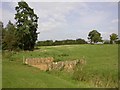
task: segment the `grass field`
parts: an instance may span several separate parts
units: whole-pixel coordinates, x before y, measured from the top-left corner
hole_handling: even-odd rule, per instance
[[[37,47],[39,48],[33,51],[28,51],[12,52],[4,51],[3,54],[3,58],[2,62],[3,68],[2,82],[3,88],[82,88],[101,87],[118,87],[118,45],[66,45],[62,46],[47,46]],[[80,77],[84,77],[84,80],[78,80],[74,79],[75,75],[74,73],[69,73],[62,71],[54,71],[48,72],[40,71],[39,69],[26,65],[23,64],[23,56],[24,58],[43,57],[52,57],[57,61],[67,60],[71,60],[80,59],[84,57],[86,61],[86,65],[84,66],[83,70],[80,74]]]

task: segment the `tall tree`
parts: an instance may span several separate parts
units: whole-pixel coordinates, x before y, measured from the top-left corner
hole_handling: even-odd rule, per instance
[[[114,33],[113,32],[110,36],[110,40],[111,44],[116,43],[114,42],[118,39],[118,35]]]
[[[31,9],[25,1],[20,1],[22,2],[18,2],[18,6],[15,7],[15,10],[18,12],[15,14],[15,18],[17,22],[16,21],[17,29],[17,37],[19,37],[18,42],[19,40],[19,47],[24,50],[33,50],[35,45],[35,43],[37,39],[37,35],[38,33],[36,32],[38,27],[37,21],[38,23],[38,18],[36,14],[35,14],[33,9]]]
[[[88,39],[89,39],[91,44],[94,43],[98,43],[96,42],[102,41],[102,39],[101,35],[98,31],[94,30],[90,31],[88,35]]]
[[[0,46],[1,48],[2,38],[2,32],[3,28],[3,24],[0,20]]]
[[[16,30],[15,25],[10,21],[9,21],[5,29],[3,29],[3,31],[2,35],[3,33],[2,37],[3,35],[2,39],[3,37],[2,42],[2,48],[4,49],[11,50],[15,50],[16,49],[18,45],[17,44],[17,40],[15,32]]]

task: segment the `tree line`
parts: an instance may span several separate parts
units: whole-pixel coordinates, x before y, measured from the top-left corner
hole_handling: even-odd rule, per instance
[[[101,33],[100,34],[97,30],[93,30],[89,32],[88,37],[89,42],[85,41],[86,40],[79,38],[81,39],[71,40],[73,39],[61,40],[62,41],[58,40],[54,40],[56,41],[50,40],[42,41],[38,41],[36,45],[39,46],[50,46],[61,45],[65,45],[80,44],[89,44],[87,43],[94,44],[98,44],[96,43],[101,42],[103,44],[112,44],[117,43],[115,44],[120,44],[120,40],[118,40],[118,35],[114,33],[113,32],[110,36],[110,40],[102,40]]]
[[[75,40],[69,40],[71,39],[64,40],[58,41],[60,40],[52,41],[54,40],[38,41],[36,44],[37,38],[37,37],[39,33],[37,33],[38,25],[38,19],[39,17],[34,13],[34,9],[30,8],[28,4],[24,1],[20,1],[16,7],[15,6],[16,13],[14,18],[16,21],[16,22],[14,25],[10,20],[8,23],[6,26],[7,27],[4,27],[2,22],[0,22],[0,31],[2,34],[0,33],[0,38],[3,38],[0,41],[0,42],[2,45],[2,49],[5,50],[34,50],[35,45],[40,46],[45,46],[60,45],[64,45],[81,44],[87,44],[88,42],[83,39],[80,38]],[[93,30],[89,32],[88,37],[88,39],[92,45],[93,44],[100,42],[103,42],[101,35],[101,33],[96,30]],[[114,33],[113,32],[110,36],[110,41],[104,41],[104,44],[107,44],[120,43],[120,40],[118,40],[118,35]]]
[[[36,45],[39,46],[49,46],[62,45],[66,45],[79,44],[87,44],[87,42],[83,39],[77,39],[75,40],[69,39],[65,40],[54,40],[56,41],[50,40],[42,41],[38,41]]]

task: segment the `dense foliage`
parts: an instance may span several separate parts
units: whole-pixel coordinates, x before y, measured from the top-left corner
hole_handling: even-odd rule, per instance
[[[24,50],[33,50],[35,45],[35,43],[37,39],[37,34],[39,34],[35,31],[37,31],[38,23],[37,25],[38,18],[36,14],[35,14],[33,9],[30,8],[26,2],[22,1],[20,2],[18,2],[18,6],[15,7],[15,10],[18,12],[15,14],[15,18],[17,22],[16,21],[17,29],[17,34],[16,32],[18,39],[19,43],[19,47]]]
[[[0,47],[1,49],[2,38],[2,34],[3,24],[0,20]]]
[[[90,31],[88,35],[88,39],[90,40],[90,43],[96,43],[102,41],[102,39],[101,35],[98,31],[94,30]]]
[[[117,42],[118,36],[118,35],[114,33],[113,32],[110,36],[110,42],[111,44],[115,43],[116,40]]]
[[[16,29],[14,24],[13,23],[12,24],[10,20],[5,28],[3,28],[2,33],[2,45],[3,51],[5,49],[10,50],[14,50],[18,48],[18,44],[19,42],[17,40],[16,33]]]
[[[30,8],[26,2],[22,1],[20,2],[18,2],[18,6],[15,7],[15,9],[17,12],[15,15],[16,22],[15,26],[10,20],[8,23],[6,27],[4,29],[2,22],[0,24],[0,30],[2,30],[2,49],[5,50],[16,50],[20,49],[25,50],[33,50],[35,45],[35,43],[37,39],[37,35],[38,35],[37,31],[38,23],[37,25],[38,18],[36,14],[35,14],[33,9]]]

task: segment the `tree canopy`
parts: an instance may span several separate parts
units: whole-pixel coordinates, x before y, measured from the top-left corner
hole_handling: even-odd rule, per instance
[[[96,43],[102,41],[102,38],[100,33],[96,30],[91,30],[93,31],[90,31],[88,35],[88,39],[90,40],[90,43]]]
[[[22,1],[20,2],[18,2],[18,6],[15,7],[15,10],[18,12],[15,14],[15,18],[17,22],[16,21],[17,30],[16,34],[18,38],[19,43],[19,47],[24,50],[33,50],[35,45],[35,41],[36,43],[38,33],[36,32],[38,27],[37,21],[38,23],[38,18],[36,14],[35,14],[33,9],[30,8],[26,2]]]
[[[10,21],[9,21],[6,27],[2,30],[2,35],[3,33],[2,37],[3,35],[2,39],[3,37],[2,43],[2,47],[3,49],[12,50],[16,49],[18,45],[17,38],[15,33],[16,29],[14,24]]]
[[[118,35],[114,33],[113,32],[110,36],[110,41],[112,44],[116,42],[115,41],[118,39]]]
[[[2,45],[1,46],[2,42],[2,34],[3,24],[0,20],[0,49]]]

